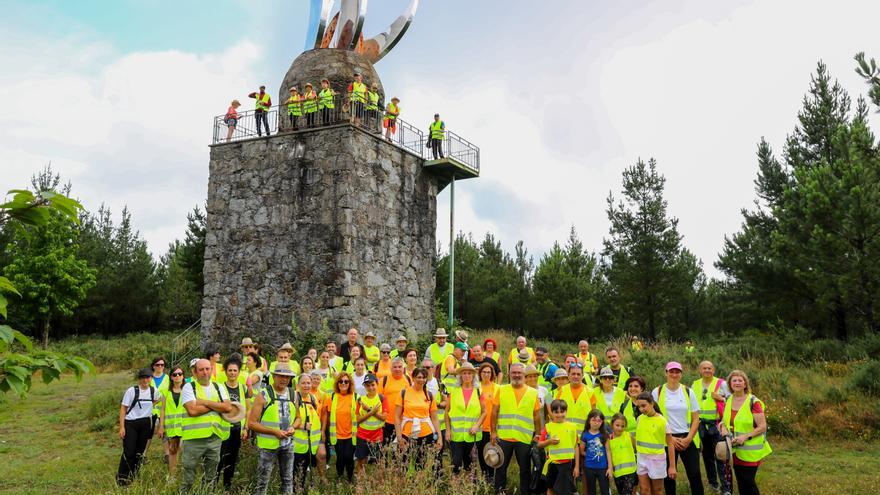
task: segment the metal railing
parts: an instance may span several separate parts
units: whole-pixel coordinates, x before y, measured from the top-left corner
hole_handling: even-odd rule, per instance
[[[201,318],[172,339],[171,348],[171,362],[174,365],[179,365],[187,369],[192,358],[197,357],[201,354]]]
[[[411,124],[399,118],[395,119],[396,126],[393,133],[388,132],[384,125],[386,112],[381,108],[374,110],[366,110],[363,104],[351,103],[344,95],[336,95],[333,99],[332,105],[324,105],[316,102],[311,111],[307,111],[304,104],[300,115],[291,115],[286,103],[271,107],[267,111],[259,112],[252,110],[239,112],[231,129],[225,114],[214,117],[213,136],[213,144],[232,142],[280,133],[296,132],[341,124],[350,124],[381,136],[393,144],[426,159],[433,159],[428,132],[424,132]],[[476,172],[480,171],[480,156],[478,147],[451,131],[446,131],[441,147],[444,156],[455,159]]]

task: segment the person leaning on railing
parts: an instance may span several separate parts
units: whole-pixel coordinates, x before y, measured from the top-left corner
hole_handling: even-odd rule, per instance
[[[298,118],[302,117],[302,96],[298,93],[298,89],[294,87],[289,88],[290,96],[287,103],[288,114],[290,125],[292,130],[298,130],[297,122]]]
[[[237,123],[239,117],[237,113],[237,108],[242,105],[240,103],[237,99],[233,99],[231,104],[226,113],[224,117],[224,123],[227,125],[228,129],[226,140],[226,143],[230,141],[236,127]]]
[[[310,128],[315,126],[315,115],[318,109],[318,96],[314,91],[311,83],[306,83],[304,87],[305,94],[302,97],[303,105],[303,109],[306,119],[306,126]]]
[[[381,131],[377,129],[378,125],[378,109],[379,111],[378,103],[379,101],[378,84],[374,82],[371,85],[370,89],[367,93],[367,100],[366,105],[368,128],[373,131],[377,131],[381,133]]]
[[[333,112],[335,109],[334,99],[336,94],[331,87],[328,79],[322,79],[321,84],[322,88],[318,95],[319,97],[318,106],[321,112],[321,121],[324,126],[331,122]]]
[[[396,132],[397,124],[397,119],[400,114],[399,101],[400,101],[396,96],[391,99],[391,102],[387,104],[385,116],[383,121],[383,125],[386,129],[385,133],[385,137],[388,142],[392,142],[392,135]]]
[[[364,114],[364,107],[367,95],[367,88],[363,81],[361,73],[354,73],[354,80],[348,87],[348,99],[350,103],[351,119],[351,123],[359,126]]]

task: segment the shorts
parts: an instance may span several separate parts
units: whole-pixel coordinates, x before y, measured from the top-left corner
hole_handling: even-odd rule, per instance
[[[666,454],[643,454],[639,453],[637,456],[637,475],[647,475],[651,479],[663,479],[667,477],[667,469]]]
[[[235,128],[237,124],[237,119],[233,118],[227,118],[229,119],[225,119],[225,123],[226,123],[228,127]]]
[[[618,493],[622,495],[627,495],[631,494],[634,488],[638,487],[638,479],[636,473],[630,473],[616,478],[614,480]]]
[[[548,465],[547,478],[547,487],[552,489],[555,494],[572,494],[576,492],[576,487],[573,476],[573,462],[563,463],[551,463]]]
[[[365,459],[372,463],[379,459],[381,455],[381,450],[382,442],[368,442],[362,439],[359,439],[355,447],[355,452],[354,457],[356,460]]]

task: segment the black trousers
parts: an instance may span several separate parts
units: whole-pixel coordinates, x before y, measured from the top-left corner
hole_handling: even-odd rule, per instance
[[[352,442],[352,439],[339,439],[335,445],[336,463],[336,469],[337,475],[340,479],[345,471],[347,479],[351,482],[353,478],[354,467],[355,463],[354,459],[355,447]]]
[[[518,493],[529,493],[530,477],[531,476],[530,469],[531,460],[530,455],[530,444],[521,442],[511,442],[503,440],[498,440],[498,443],[504,455],[504,463],[496,470],[495,477],[495,486],[496,492],[500,492],[506,489],[507,481],[507,471],[510,463],[515,455],[519,470],[519,477],[520,487]]]
[[[309,127],[314,127],[315,125],[315,116],[316,112],[308,112],[305,114],[306,118],[306,126]]]
[[[724,463],[716,459],[715,454],[715,447],[721,438],[715,420],[701,420],[698,432],[701,440],[701,449],[703,462],[706,472],[706,477],[709,485],[713,487],[720,487],[722,491],[731,492],[731,480],[725,477]]]
[[[395,425],[389,423],[385,423],[383,427],[383,438],[382,443],[383,447],[388,446],[396,437]]]
[[[484,477],[489,484],[493,484],[494,469],[492,469],[486,464],[482,454],[485,445],[489,443],[490,437],[490,433],[484,431],[481,438],[476,443],[478,461]]]
[[[116,477],[116,481],[119,486],[124,486],[132,482],[138,471],[142,462],[147,444],[152,435],[152,422],[150,417],[140,419],[124,421],[125,438],[122,440],[123,450],[120,460]]]
[[[321,124],[324,125],[330,124],[334,110],[326,107],[320,109],[321,117]]]
[[[598,494],[603,495],[610,495],[610,486],[608,477],[606,475],[607,469],[588,468],[584,467],[584,472],[586,483],[586,495],[594,495]],[[596,490],[596,485],[598,482],[598,493]]]
[[[311,467],[313,470],[317,468],[317,455],[309,452],[300,454],[298,453],[294,453],[293,465],[293,475],[294,493],[307,493],[306,489],[307,475],[308,468]]]
[[[471,452],[476,444],[475,442],[460,442],[452,441],[450,444],[450,449],[454,474],[458,474],[463,467],[466,470],[470,470],[472,462]]]
[[[680,458],[685,469],[688,480],[690,484],[691,495],[704,495],[704,488],[701,476],[700,463],[700,452],[693,442],[682,452],[676,451],[674,452],[676,464]],[[664,480],[664,493],[667,495],[676,495],[676,481],[667,477]],[[673,437],[679,438],[683,438],[688,435],[684,433],[680,434],[672,434]]]
[[[258,136],[261,136],[261,122],[265,129],[266,135],[268,136],[270,135],[268,118],[268,113],[264,111],[256,110],[255,115]]]
[[[289,114],[289,119],[292,130],[296,130],[298,129],[297,124],[297,120],[299,116],[293,114]]]
[[[756,483],[756,477],[758,466],[741,466],[734,464],[733,469],[735,474],[738,487],[738,493],[741,495],[760,495],[758,487]]]
[[[240,452],[241,444],[241,426],[237,425],[230,430],[230,437],[221,443],[220,458],[218,468],[218,476],[222,475],[223,485],[228,490],[231,486]]]
[[[439,139],[435,139],[431,138],[431,144],[432,154],[434,159],[444,158],[443,150],[442,148],[443,140]]]

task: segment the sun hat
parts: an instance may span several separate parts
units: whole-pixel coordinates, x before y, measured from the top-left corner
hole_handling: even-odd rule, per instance
[[[313,86],[311,83],[307,83],[303,86],[306,87],[313,87]]]
[[[518,357],[519,361],[524,362],[528,361],[531,357],[527,350],[523,350],[519,352]]]
[[[279,352],[282,351],[288,351],[293,352],[293,350],[294,350],[292,346],[289,342],[285,342],[278,350]]]
[[[469,350],[469,348],[467,344],[463,342],[457,342],[454,344],[454,348],[459,349],[465,352]]]
[[[568,378],[568,374],[566,370],[562,368],[557,368],[553,378],[554,382],[557,379],[564,378]]]
[[[241,342],[240,347],[250,346],[254,346],[256,345],[253,340],[249,337],[244,337]]]
[[[540,375],[539,371],[535,366],[530,364],[526,366],[525,371],[525,376],[536,375]]]
[[[469,336],[467,332],[463,330],[456,330],[454,334],[457,339],[461,341],[465,341],[467,340]]]
[[[275,367],[270,373],[281,376],[285,376],[294,377],[295,374],[290,367],[288,363],[278,362]]]
[[[717,442],[715,449],[715,456],[717,460],[724,462],[728,462],[731,456],[732,447],[731,440],[729,436],[725,436],[722,441]]]
[[[665,370],[668,371],[674,369],[678,369],[676,370],[682,371],[683,369],[682,365],[678,362],[676,361],[672,361],[666,364]]]
[[[143,369],[139,369],[137,373],[137,377],[138,379],[143,378],[148,378],[152,376],[152,371],[148,368],[141,368]]]
[[[448,333],[447,335],[445,328],[437,328],[435,332],[434,337],[448,337]]]
[[[228,413],[222,413],[221,416],[223,419],[229,423],[237,423],[241,421],[245,418],[246,413],[245,408],[240,402],[234,401],[229,404],[234,408]]]
[[[289,88],[289,91],[296,91],[299,89],[295,86],[293,86]]]
[[[375,333],[371,331],[368,331],[364,336],[364,338],[374,338],[375,340],[376,336]]]
[[[499,445],[487,443],[483,449],[483,453],[482,453],[485,464],[492,469],[498,469],[504,462],[504,454]]]
[[[400,341],[406,342],[408,341],[407,337],[405,335],[401,334],[401,335],[397,337],[396,342],[402,342]]]
[[[391,99],[392,102],[398,102],[400,101],[398,97],[397,98],[396,96]]]
[[[456,369],[450,372],[450,374],[458,375],[462,373],[467,372],[476,373],[476,369],[472,363],[465,361]]]
[[[614,374],[611,368],[606,366],[601,369],[600,372],[599,376],[600,378],[605,377],[614,377]]]

